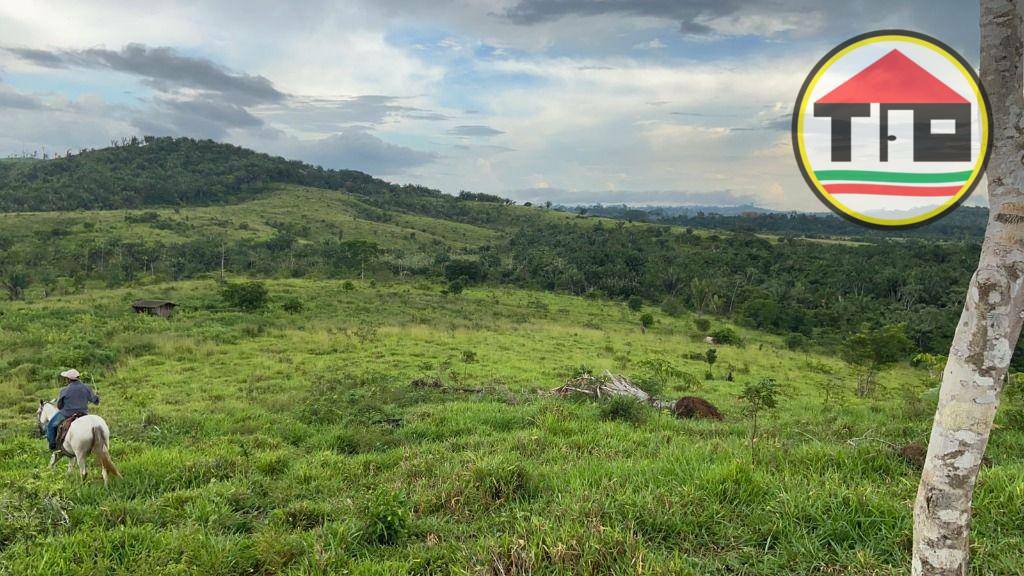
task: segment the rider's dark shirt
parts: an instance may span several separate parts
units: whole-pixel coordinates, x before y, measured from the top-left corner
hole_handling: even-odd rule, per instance
[[[74,380],[60,390],[57,401],[57,406],[62,414],[67,417],[77,413],[88,413],[88,406],[89,402],[99,404],[100,400],[98,396],[86,385],[80,381]]]

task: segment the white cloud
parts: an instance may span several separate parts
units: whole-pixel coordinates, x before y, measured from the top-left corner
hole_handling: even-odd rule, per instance
[[[667,48],[667,45],[658,38],[654,38],[651,41],[634,44],[633,48],[640,50],[658,50],[662,49]]]

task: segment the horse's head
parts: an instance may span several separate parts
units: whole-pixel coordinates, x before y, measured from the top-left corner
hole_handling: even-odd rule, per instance
[[[55,404],[52,401],[40,400],[36,415],[37,417],[37,425],[41,435],[45,435],[45,426],[57,411]]]

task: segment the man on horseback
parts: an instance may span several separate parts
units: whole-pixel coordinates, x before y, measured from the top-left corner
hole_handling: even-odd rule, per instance
[[[70,369],[60,374],[69,383],[60,390],[56,403],[59,412],[51,418],[47,425],[46,435],[51,451],[57,450],[56,439],[58,428],[65,419],[75,415],[88,414],[88,403],[99,404],[100,398],[88,386],[79,380],[80,374],[76,369]]]

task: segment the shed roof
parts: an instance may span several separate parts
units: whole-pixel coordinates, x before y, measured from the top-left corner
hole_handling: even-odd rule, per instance
[[[909,104],[968,104],[966,99],[897,49],[893,49],[821,98],[816,102],[824,104],[856,103]]]

